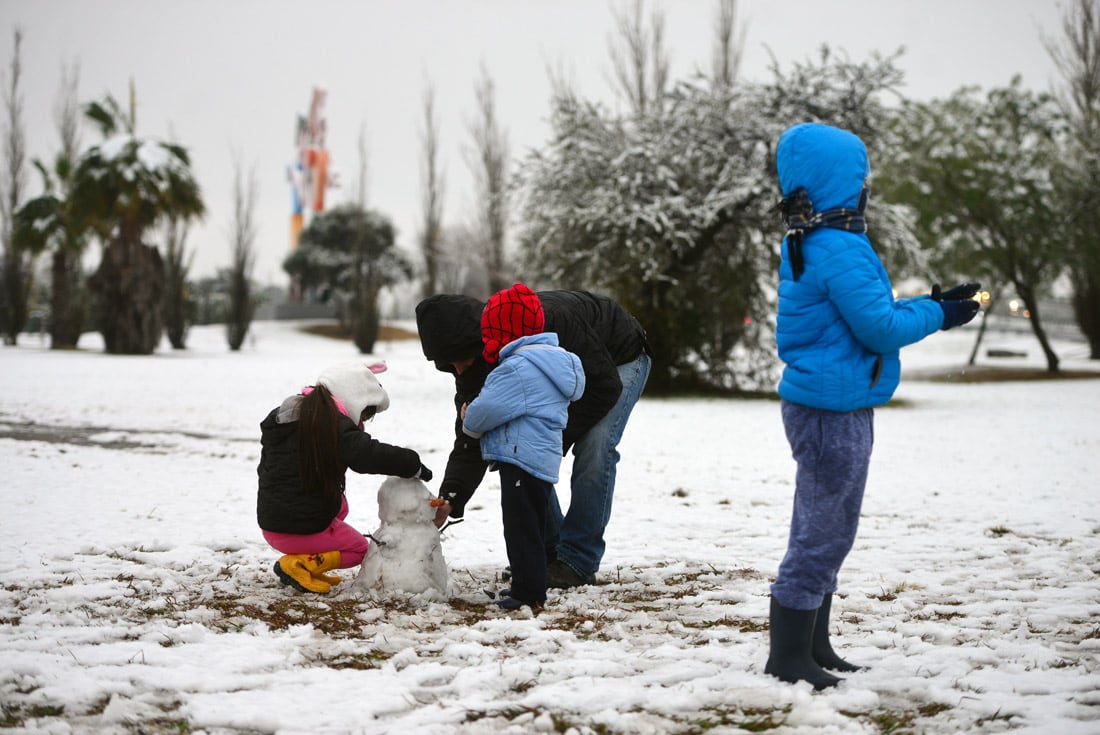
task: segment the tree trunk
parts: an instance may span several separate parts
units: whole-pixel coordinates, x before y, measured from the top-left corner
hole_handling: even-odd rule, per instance
[[[992,311],[998,300],[998,296],[993,296],[990,301],[986,309],[982,312],[982,316],[978,334],[977,335],[970,355],[967,364],[969,366],[974,366],[976,361],[977,356],[987,328],[987,322],[988,316]]]
[[[50,325],[51,349],[75,349],[83,331],[87,314],[87,301],[82,281],[83,275],[79,256],[63,248],[58,248],[53,255],[51,267],[51,320]]]
[[[380,314],[377,307],[378,289],[372,287],[361,299],[357,299],[353,306],[353,340],[362,355],[372,353],[380,331]]]
[[[1027,286],[1017,283],[1015,287],[1018,294],[1024,302],[1029,314],[1029,320],[1033,331],[1040,344],[1046,358],[1048,372],[1056,374],[1059,370],[1059,359],[1050,344],[1041,321],[1037,300],[1032,290]]]
[[[2,271],[3,283],[0,292],[4,302],[0,306],[2,313],[3,340],[6,345],[16,345],[19,334],[25,329],[29,316],[29,298],[33,282],[33,258],[24,255],[9,243],[4,250],[4,259]]]
[[[1090,359],[1096,360],[1100,359],[1100,283],[1093,277],[1077,284],[1072,299],[1072,304],[1077,324],[1088,341],[1090,348]]]
[[[111,241],[104,251],[102,263],[90,280],[90,286],[96,297],[96,323],[104,339],[106,352],[113,354],[151,354],[157,346],[162,336],[161,312],[164,287],[164,267],[159,251],[136,240],[129,242],[120,238]]]

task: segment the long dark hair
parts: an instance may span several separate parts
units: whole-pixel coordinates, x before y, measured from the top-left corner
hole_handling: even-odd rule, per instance
[[[299,459],[302,484],[307,493],[319,493],[325,497],[332,497],[341,493],[344,471],[338,452],[338,423],[340,414],[328,389],[322,385],[316,385],[312,391],[303,397],[299,411]]]

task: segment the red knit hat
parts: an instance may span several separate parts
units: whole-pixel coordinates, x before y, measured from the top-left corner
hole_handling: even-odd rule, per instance
[[[483,357],[488,363],[496,363],[499,358],[499,352],[505,345],[519,337],[541,333],[544,328],[544,311],[536,294],[528,287],[522,283],[515,283],[512,287],[498,292],[490,297],[481,317],[482,340],[484,344]]]

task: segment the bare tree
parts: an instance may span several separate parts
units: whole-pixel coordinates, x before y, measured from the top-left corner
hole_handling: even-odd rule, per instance
[[[445,176],[440,170],[439,157],[439,122],[436,114],[434,89],[429,82],[425,88],[423,99],[424,126],[421,132],[422,158],[421,163],[422,193],[422,214],[423,220],[419,237],[421,253],[424,259],[425,271],[423,294],[425,298],[437,292],[442,257],[441,238]]]
[[[1063,16],[1061,41],[1045,40],[1048,51],[1062,75],[1066,87],[1060,99],[1071,127],[1070,155],[1065,156],[1065,210],[1069,215],[1067,238],[1070,247],[1069,274],[1074,291],[1072,302],[1077,323],[1089,342],[1091,359],[1100,359],[1100,0],[1073,0]]]
[[[165,281],[164,301],[162,306],[165,332],[173,349],[185,349],[190,313],[187,280],[195,254],[187,251],[186,242],[189,230],[189,221],[185,218],[170,217],[165,219],[162,229],[165,243],[165,255],[164,259]]]
[[[235,166],[233,197],[233,219],[231,223],[230,240],[232,251],[232,264],[229,270],[226,324],[228,345],[231,351],[238,351],[245,339],[256,309],[255,297],[252,292],[252,274],[255,262],[255,243],[257,232],[255,213],[258,189],[255,167],[249,170],[246,180],[243,170],[243,165],[238,157]]]
[[[625,8],[613,10],[618,36],[609,40],[609,51],[612,63],[615,83],[634,113],[641,116],[649,112],[660,112],[668,86],[670,75],[670,60],[664,44],[665,17],[661,12],[655,11],[651,14],[647,29],[644,16],[644,0],[634,0],[632,11]]]
[[[487,69],[482,65],[480,78],[474,86],[478,113],[468,127],[474,145],[468,155],[468,162],[475,181],[478,219],[483,238],[483,248],[490,293],[505,288],[511,283],[506,255],[506,236],[510,205],[507,170],[509,159],[508,135],[499,125],[495,110],[495,87]]]
[[[739,72],[747,29],[743,25],[738,32],[737,23],[737,0],[719,0],[715,28],[715,42],[712,61],[712,76],[715,85],[721,88],[728,89],[733,87]]]
[[[445,228],[442,235],[441,264],[438,283],[439,293],[463,294],[482,299],[491,293],[486,270],[480,257],[471,258],[469,254],[480,254],[484,240],[478,225],[467,223],[459,223]]]
[[[23,102],[20,84],[22,69],[21,59],[22,31],[18,26],[14,31],[14,48],[3,90],[3,126],[0,131],[3,141],[3,172],[0,181],[0,243],[3,249],[0,271],[0,326],[5,344],[14,345],[29,316],[28,303],[33,283],[34,256],[17,247],[14,236],[14,216],[23,198],[26,175],[25,167],[26,157],[25,132],[22,118]]]
[[[367,205],[368,174],[368,150],[366,140],[366,126],[365,122],[361,126],[357,142],[358,158],[359,165],[355,195],[355,200],[361,208],[366,209]]]
[[[54,248],[51,266],[51,349],[75,348],[89,312],[89,294],[85,284],[82,260],[88,239],[79,224],[71,221],[60,242]],[[55,170],[62,198],[67,199],[71,184],[71,176],[79,156],[80,140],[79,65],[75,62],[62,68],[62,78],[54,108],[54,119],[61,143],[61,149],[56,160]]]

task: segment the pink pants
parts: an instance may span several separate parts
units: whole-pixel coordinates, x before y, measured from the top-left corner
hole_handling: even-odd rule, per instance
[[[340,569],[360,565],[369,548],[368,540],[352,526],[343,520],[348,515],[349,507],[345,497],[339,513],[327,528],[317,534],[292,534],[263,531],[264,538],[273,548],[285,554],[304,554],[321,553],[334,550],[340,550]]]

